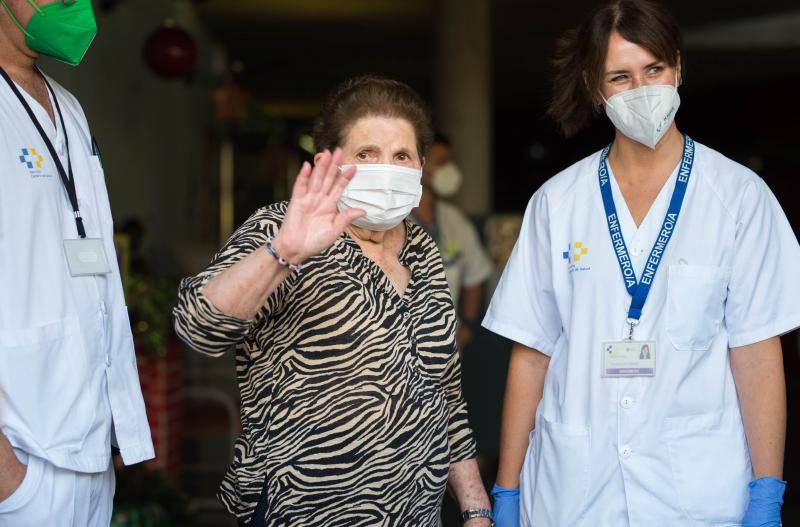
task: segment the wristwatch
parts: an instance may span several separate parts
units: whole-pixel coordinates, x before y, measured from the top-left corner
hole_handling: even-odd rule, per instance
[[[490,509],[478,508],[471,508],[473,509],[468,509],[462,512],[460,517],[462,525],[466,522],[471,519],[478,518],[486,518],[490,519],[492,527],[496,526],[492,518],[492,512]]]

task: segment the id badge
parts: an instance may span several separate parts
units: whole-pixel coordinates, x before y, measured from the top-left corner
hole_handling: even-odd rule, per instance
[[[655,375],[656,341],[643,341],[623,340],[625,341],[609,342],[603,343],[603,377],[651,377]]]
[[[105,274],[110,273],[111,270],[105,252],[103,238],[83,238],[81,239],[70,239],[64,240],[65,251],[71,275],[74,277]]]

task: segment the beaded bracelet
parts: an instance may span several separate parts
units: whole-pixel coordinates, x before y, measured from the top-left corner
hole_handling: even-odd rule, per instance
[[[299,275],[301,272],[302,264],[294,264],[290,263],[277,253],[277,252],[273,246],[273,238],[268,236],[266,243],[266,251],[276,259],[281,266],[287,267],[290,271],[297,272]]]

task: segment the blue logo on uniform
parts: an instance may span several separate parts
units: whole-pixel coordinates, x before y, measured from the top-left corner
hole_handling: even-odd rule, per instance
[[[21,148],[21,154],[18,158],[20,162],[26,166],[29,172],[32,177],[48,177],[50,176],[42,173],[42,168],[44,161],[44,156],[37,152],[36,148]]]
[[[570,263],[579,263],[582,257],[588,254],[588,248],[584,246],[582,242],[576,241],[568,245],[568,250],[562,253],[562,257]]]
[[[586,258],[589,252],[588,247],[586,247],[582,241],[575,241],[567,245],[567,250],[562,252],[562,257],[568,264],[570,272],[579,271],[587,271],[591,269],[581,263]]]

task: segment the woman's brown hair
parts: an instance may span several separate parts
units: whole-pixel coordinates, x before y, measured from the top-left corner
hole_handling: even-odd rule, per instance
[[[313,125],[313,137],[317,151],[327,149],[331,150],[343,144],[352,126],[358,119],[368,116],[376,116],[402,118],[411,124],[415,132],[418,154],[421,160],[426,154],[433,140],[433,128],[429,109],[417,92],[405,83],[372,75],[353,78],[342,83],[329,95]]]
[[[682,34],[675,18],[662,4],[649,0],[614,0],[590,13],[580,26],[565,33],[557,42],[553,63],[555,71],[552,85],[553,95],[546,114],[555,120],[564,136],[570,137],[589,125],[602,106],[598,101],[610,35],[616,31],[626,40],[645,48],[658,59],[674,67],[683,62],[682,45]]]

